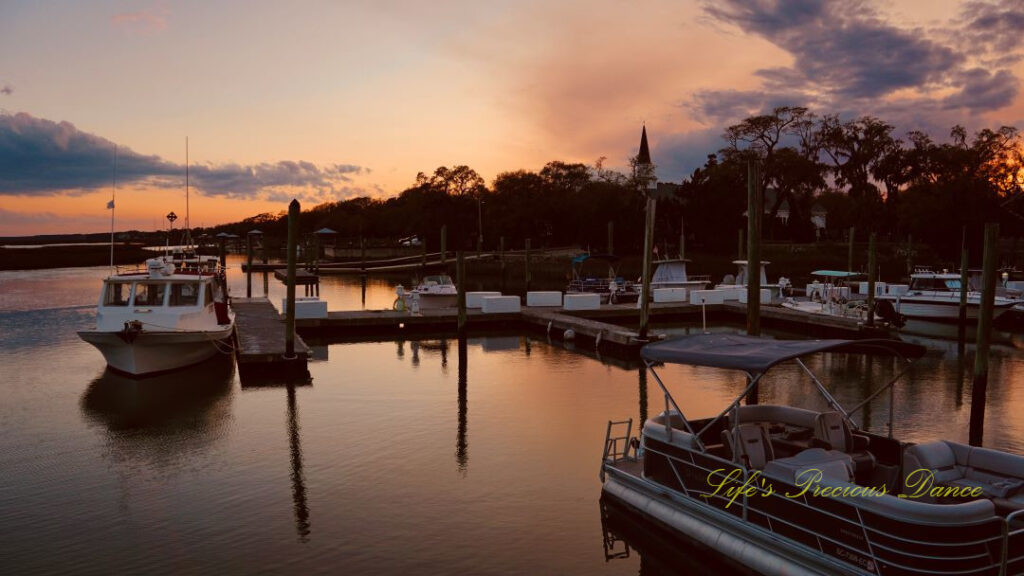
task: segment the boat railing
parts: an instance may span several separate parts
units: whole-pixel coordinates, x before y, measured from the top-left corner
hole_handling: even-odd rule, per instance
[[[626,420],[616,421],[608,421],[602,459],[601,480],[604,481],[604,464],[609,463],[613,464],[625,460],[636,460],[636,456],[630,457],[629,453],[632,428],[632,417]],[[616,436],[612,434],[621,429],[625,428],[624,434]]]
[[[708,274],[703,274],[701,275],[688,275],[687,277],[688,281],[695,282],[704,282],[711,283],[711,276]]]
[[[809,512],[806,517],[822,515],[841,526],[846,524],[864,536],[865,548],[857,551],[867,556],[876,567],[883,565],[910,574],[975,574],[997,569],[1000,576],[1008,576],[1007,568],[1011,563],[1024,561],[1024,552],[1010,556],[1010,540],[1024,533],[1024,528],[1009,530],[1013,519],[1024,511],[1017,511],[1004,518],[995,517],[970,525],[976,527],[993,522],[1001,522],[1003,527],[998,534],[974,540],[947,543],[954,546],[978,546],[999,545],[1002,551],[1001,556],[992,557],[988,553],[969,557],[957,557],[961,560],[990,558],[992,563],[964,571],[961,565],[945,570],[936,570],[934,564],[928,568],[909,566],[893,560],[890,554],[881,559],[877,551],[889,551],[902,557],[939,562],[952,558],[921,553],[921,547],[936,547],[944,544],[909,537],[903,534],[881,530],[864,522],[864,511],[877,516],[878,511],[851,505],[856,511],[856,520],[810,504],[807,495],[792,498],[787,497],[787,501]],[[644,459],[655,455],[665,458],[673,474],[686,496],[698,500],[731,500],[726,490],[697,490],[685,484],[684,478],[691,475],[680,473],[679,464],[699,469],[709,481],[715,476],[717,485],[735,484],[740,495],[730,505],[740,506],[743,520],[748,519],[751,510],[766,517],[768,529],[759,523],[758,527],[777,535],[781,534],[773,527],[785,525],[789,530],[797,530],[812,535],[817,543],[817,553],[834,558],[826,549],[826,543],[842,548],[850,548],[850,543],[837,540],[806,525],[798,524],[780,517],[767,507],[752,508],[749,502],[757,498],[771,498],[780,495],[752,480],[754,473],[725,459],[711,456],[722,462],[723,467],[713,469],[700,465],[698,458],[683,459],[645,444]],[[741,475],[729,477],[728,465],[740,471]],[[881,535],[885,544],[881,544],[878,538],[869,538],[869,533]],[[893,548],[894,542],[906,544],[906,549]],[[884,516],[897,521],[906,522],[903,518]],[[730,513],[713,506],[715,512]]]

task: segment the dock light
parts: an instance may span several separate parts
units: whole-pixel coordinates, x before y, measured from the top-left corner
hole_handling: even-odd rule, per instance
[[[399,323],[399,327],[400,329],[404,329],[404,323]]]

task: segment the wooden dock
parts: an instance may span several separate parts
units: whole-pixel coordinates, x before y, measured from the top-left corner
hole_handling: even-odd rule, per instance
[[[298,334],[295,338],[295,358],[285,358],[286,345],[285,340],[285,321],[267,298],[231,298],[231,308],[235,312],[236,356],[240,375],[243,379],[258,375],[277,376],[299,376],[308,375],[306,368],[310,350]]]

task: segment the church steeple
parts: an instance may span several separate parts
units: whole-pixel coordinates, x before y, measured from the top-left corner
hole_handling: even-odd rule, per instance
[[[652,164],[646,133],[646,126],[644,125],[643,127],[639,151],[637,158],[637,163],[641,165],[648,165]]]

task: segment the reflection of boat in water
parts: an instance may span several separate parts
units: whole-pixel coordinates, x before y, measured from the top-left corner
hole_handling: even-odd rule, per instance
[[[639,297],[639,289],[635,284],[618,276],[615,266],[620,257],[604,254],[585,254],[576,255],[572,260],[572,279],[566,288],[566,294],[596,293],[601,297],[601,304],[611,304],[636,302]],[[607,276],[603,278],[588,275],[584,271],[584,266],[587,261],[604,262],[607,266]]]
[[[206,432],[222,424],[230,415],[220,413],[214,408],[230,393],[234,380],[234,358],[218,355],[199,364],[172,373],[156,375],[141,381],[111,370],[107,369],[91,382],[82,398],[83,412],[91,419],[102,423],[112,430],[149,429],[168,429],[175,433],[179,426],[190,436],[197,426]]]
[[[935,574],[1020,574],[1024,568],[1024,456],[944,441],[916,445],[858,429],[851,416],[896,382],[890,381],[851,410],[846,411],[799,358],[821,352],[893,355],[904,361],[924,355],[924,348],[893,340],[774,341],[735,335],[690,336],[646,345],[641,354],[665,396],[666,411],[644,422],[640,439],[631,437],[632,420],[608,424],[602,467],[603,492],[608,497],[762,574],[836,574],[892,576]],[[716,417],[688,420],[653,368],[663,362],[735,370],[746,373],[749,385]],[[774,365],[794,360],[811,378],[831,410],[822,412],[781,405],[740,404]]]
[[[112,369],[128,374],[138,376],[167,371],[198,363],[220,352],[230,352],[230,344],[224,342],[233,334],[234,314],[228,308],[225,276],[222,270],[206,268],[203,260],[196,260],[195,265],[179,267],[168,257],[147,259],[145,271],[116,273],[104,280],[97,311],[96,329],[77,332],[80,337],[97,348]]]
[[[458,291],[450,276],[443,275],[426,276],[413,290],[405,290],[401,285],[396,289],[397,297],[394,304],[395,310],[410,310],[414,308],[414,300],[420,310],[429,309],[450,308],[457,307]]]

